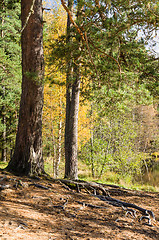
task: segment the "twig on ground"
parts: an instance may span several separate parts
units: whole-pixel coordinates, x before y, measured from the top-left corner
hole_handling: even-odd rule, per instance
[[[64,210],[68,202],[68,199],[65,199],[65,203],[64,201],[63,205],[54,205],[51,207],[55,208],[59,208]]]

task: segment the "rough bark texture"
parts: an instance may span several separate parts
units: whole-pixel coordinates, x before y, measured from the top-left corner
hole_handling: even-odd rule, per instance
[[[18,129],[16,139],[15,149],[13,157],[9,163],[8,170],[13,171],[14,173],[26,175],[38,175],[44,172],[43,158],[42,153],[42,119],[43,97],[43,77],[44,73],[43,54],[43,30],[42,23],[43,25],[42,12],[42,0],[36,0],[34,6],[34,10],[26,24],[26,20],[29,14],[31,7],[33,3],[33,0],[21,0],[21,9],[22,27],[26,25],[23,31],[22,34],[22,71],[23,75],[22,80],[22,91],[20,107]]]
[[[67,88],[66,99],[66,116],[65,135],[65,177],[71,179],[77,179],[78,177],[78,162],[77,155],[78,147],[77,143],[78,137],[78,118],[79,102],[80,84],[80,80],[79,73],[77,69],[73,69],[75,70],[77,75],[74,83],[73,84],[69,84]]]
[[[67,60],[67,68],[66,89],[66,113],[65,134],[65,178],[73,179],[77,179],[78,177],[78,143],[77,145],[78,137],[78,117],[79,105],[80,83],[80,62],[79,64],[80,55],[80,53],[77,59],[76,57],[76,62],[73,62],[73,56],[72,49],[70,49],[70,55]],[[67,24],[67,43],[70,45],[73,40],[72,35],[72,24],[69,16],[68,15]],[[70,0],[68,2],[68,7],[71,11],[73,8],[73,2],[74,1]],[[78,47],[80,47],[80,42],[79,38],[76,39],[77,47],[78,45],[77,50],[79,51]],[[77,11],[77,19],[78,17],[78,9]]]

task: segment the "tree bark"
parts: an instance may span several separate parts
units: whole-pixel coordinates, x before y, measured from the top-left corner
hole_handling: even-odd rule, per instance
[[[4,127],[2,137],[3,141],[2,142],[2,152],[1,161],[6,162],[7,160],[7,155],[6,140],[6,117],[4,114],[3,117],[2,122]],[[2,25],[1,34],[1,38],[2,40],[4,36],[3,27],[4,23],[4,19],[5,18],[1,17],[1,27]],[[0,5],[0,8],[4,10],[4,1],[2,1]],[[5,99],[5,86],[3,86],[3,96]],[[5,112],[5,108],[7,107],[4,106],[2,107],[4,112]]]
[[[4,127],[2,135],[2,140],[3,138],[2,143],[2,152],[1,161],[6,162],[7,162],[7,141],[6,136],[7,138],[6,131],[6,117],[4,114],[2,121],[3,119],[3,125]]]
[[[70,50],[70,55],[68,60],[67,58],[67,65],[66,88],[66,111],[65,134],[65,178],[74,179],[78,179],[78,116],[79,106],[80,84],[81,83],[80,76],[80,38],[78,34],[73,37],[72,27],[72,23],[68,14],[67,25],[67,42],[70,47],[74,37],[75,39],[76,37],[76,44],[77,48],[76,51],[78,51],[78,58],[76,54],[76,60],[77,61],[73,60],[73,53],[71,47]],[[73,6],[73,2],[74,1],[70,0],[68,2],[68,8],[72,11]],[[79,22],[79,13],[81,6],[79,9],[79,3],[77,3],[77,19]]]
[[[58,137],[57,141],[58,139],[57,145],[58,145],[57,149],[57,153],[56,166],[55,173],[56,171],[56,178],[60,177],[59,176],[59,167],[61,160],[62,150],[61,146],[62,142],[61,144],[62,134],[62,107],[61,92],[61,86],[59,92],[60,93],[59,106],[60,111],[59,116],[58,132]]]
[[[75,74],[76,72],[76,77],[74,83],[67,86],[66,99],[66,115],[65,136],[65,178],[73,179],[77,179],[78,177],[78,155],[77,157],[78,146],[77,142],[78,138],[78,117],[79,103],[80,83],[79,71],[78,67],[74,68]]]
[[[39,175],[44,173],[44,168],[42,152],[42,119],[43,97],[43,82],[44,70],[43,47],[43,23],[42,4],[42,0],[36,0],[34,5],[34,0],[21,0],[21,10],[22,30],[23,28],[21,42],[22,40],[22,91],[20,107],[19,116],[18,129],[16,137],[15,151],[7,169],[17,174],[26,175]],[[30,10],[33,6],[34,11],[30,12]],[[28,20],[29,14],[30,16]]]

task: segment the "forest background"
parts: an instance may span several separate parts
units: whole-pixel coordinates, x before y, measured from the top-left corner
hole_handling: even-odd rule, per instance
[[[78,125],[78,137],[79,179],[98,179],[120,184],[127,183],[134,183],[135,181],[146,182],[144,176],[147,172],[147,178],[155,186],[159,185],[158,149],[159,145],[159,136],[158,132],[159,126],[159,83],[158,56],[156,52],[157,28],[157,24],[151,14],[151,27],[140,23],[140,26],[128,29],[123,32],[116,37],[115,26],[118,30],[118,20],[117,14],[110,2],[107,0],[107,22],[99,32],[100,23],[95,19],[97,14],[88,12],[87,20],[84,24],[89,24],[90,18],[93,23],[89,37],[93,41],[80,57],[81,73],[81,88]],[[43,149],[46,171],[54,177],[64,177],[64,146],[66,99],[66,55],[69,54],[66,44],[66,36],[67,15],[60,2],[54,2],[50,5],[44,2],[44,6],[51,9],[44,11],[44,39],[45,73],[44,103],[43,116]],[[6,7],[1,9],[0,68],[1,90],[0,105],[0,143],[1,159],[3,163],[9,161],[14,151],[15,140],[18,118],[19,105],[21,90],[21,71],[20,24],[20,3],[6,0]],[[159,4],[154,1],[151,6],[147,2],[147,8],[154,12],[154,17],[158,12]],[[77,42],[74,41],[71,46],[74,60],[78,55]],[[105,37],[104,27],[108,29]]]

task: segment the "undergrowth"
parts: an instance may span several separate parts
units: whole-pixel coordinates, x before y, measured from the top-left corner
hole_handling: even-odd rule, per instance
[[[150,179],[149,178],[149,182],[146,178],[146,182],[136,182],[132,183],[129,178],[121,178],[118,174],[109,171],[104,174],[100,179],[94,178],[91,175],[91,173],[83,163],[79,163],[79,172],[78,176],[79,180],[94,182],[96,182],[106,184],[115,185],[126,188],[134,190],[139,190],[153,192],[159,192],[159,185],[155,185],[154,180],[151,172],[151,176],[152,180]],[[47,173],[52,177],[53,177],[53,162],[49,161],[45,161],[44,168]],[[64,176],[64,163],[61,163],[59,171],[59,178],[63,178]],[[8,163],[4,162],[0,162],[0,168],[2,169],[6,168]],[[155,179],[156,177],[156,171],[155,173]],[[142,181],[144,181],[144,178],[142,178]],[[159,181],[155,182],[158,183],[158,182]]]

